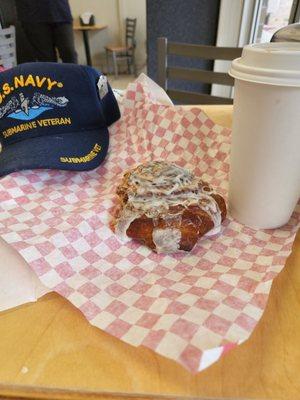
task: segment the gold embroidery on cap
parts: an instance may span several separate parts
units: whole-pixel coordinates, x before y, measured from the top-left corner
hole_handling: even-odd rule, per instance
[[[84,156],[78,157],[60,157],[60,162],[65,163],[84,163],[89,162],[94,159],[101,150],[103,148],[98,144],[96,143],[91,151],[91,152]]]
[[[60,125],[71,125],[72,121],[70,117],[61,117],[59,118],[55,118],[41,119],[34,121],[26,122],[9,128],[2,132],[3,138],[7,138],[18,133],[23,132],[29,130],[35,129],[39,127],[46,127]]]

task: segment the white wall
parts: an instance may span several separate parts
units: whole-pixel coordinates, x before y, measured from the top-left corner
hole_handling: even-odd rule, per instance
[[[107,29],[96,32],[90,31],[89,35],[92,59],[94,66],[105,69],[105,54],[104,46],[107,44],[120,44],[124,40],[125,30],[125,26],[122,26],[126,17],[137,18],[137,35],[136,33],[137,45],[136,56],[138,67],[141,67],[146,61],[146,0],[69,0],[73,16],[75,22],[78,22],[79,15],[87,10],[95,14],[96,24],[103,24],[108,25]],[[82,36],[81,32],[75,32],[75,41],[76,47],[79,57],[79,62],[84,64],[86,61]]]
[[[254,10],[256,6],[257,0],[221,0],[218,25],[217,39],[216,44],[217,46],[242,47],[249,42],[249,39],[251,35],[251,30]],[[211,94],[218,96],[230,97],[232,93],[232,88],[227,86],[213,84]],[[223,72],[228,72],[231,62],[229,61],[223,61],[217,60],[214,64],[214,71]]]

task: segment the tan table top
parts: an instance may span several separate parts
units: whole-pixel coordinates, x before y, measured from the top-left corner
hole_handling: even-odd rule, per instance
[[[107,25],[100,25],[86,26],[82,26],[78,24],[74,24],[73,26],[73,30],[77,31],[81,31],[86,30],[91,31],[102,30],[107,28]]]
[[[204,397],[265,398],[298,399],[300,391],[300,256],[300,233],[298,233],[294,246],[293,254],[289,257],[286,267],[274,281],[267,309],[250,339],[206,370],[196,375],[192,375],[174,362],[162,357],[143,347],[134,348],[91,326],[79,311],[66,300],[55,293],[50,293],[35,303],[28,304],[0,313],[0,395],[30,396],[36,398],[83,398],[87,399],[106,398],[121,398],[116,394],[104,395],[100,392],[127,393],[126,398],[134,397],[135,393],[155,394],[155,398],[161,395]],[[232,106],[207,106],[203,107],[214,120],[230,127]],[[13,262],[22,262],[11,249],[7,261],[8,266]],[[0,241],[0,261],[6,250]],[[134,398],[148,398],[145,394]]]

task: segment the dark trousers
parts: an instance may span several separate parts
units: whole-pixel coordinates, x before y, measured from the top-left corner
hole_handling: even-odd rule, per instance
[[[57,49],[62,62],[67,63],[77,63],[77,54],[75,49],[72,23],[46,23],[22,22],[23,29],[33,49],[36,61],[51,62],[57,62]]]

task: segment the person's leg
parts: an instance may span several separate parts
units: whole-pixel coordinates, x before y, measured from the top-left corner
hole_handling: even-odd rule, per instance
[[[26,22],[22,22],[22,26],[27,38],[31,45],[33,49],[34,55],[36,61],[51,62],[56,62],[57,60],[52,29],[50,24],[44,23]]]
[[[73,28],[71,23],[56,23],[58,24],[53,24],[53,28],[55,44],[58,50],[60,57],[64,63],[77,63],[78,61],[77,57],[77,53],[75,49],[74,40]]]

